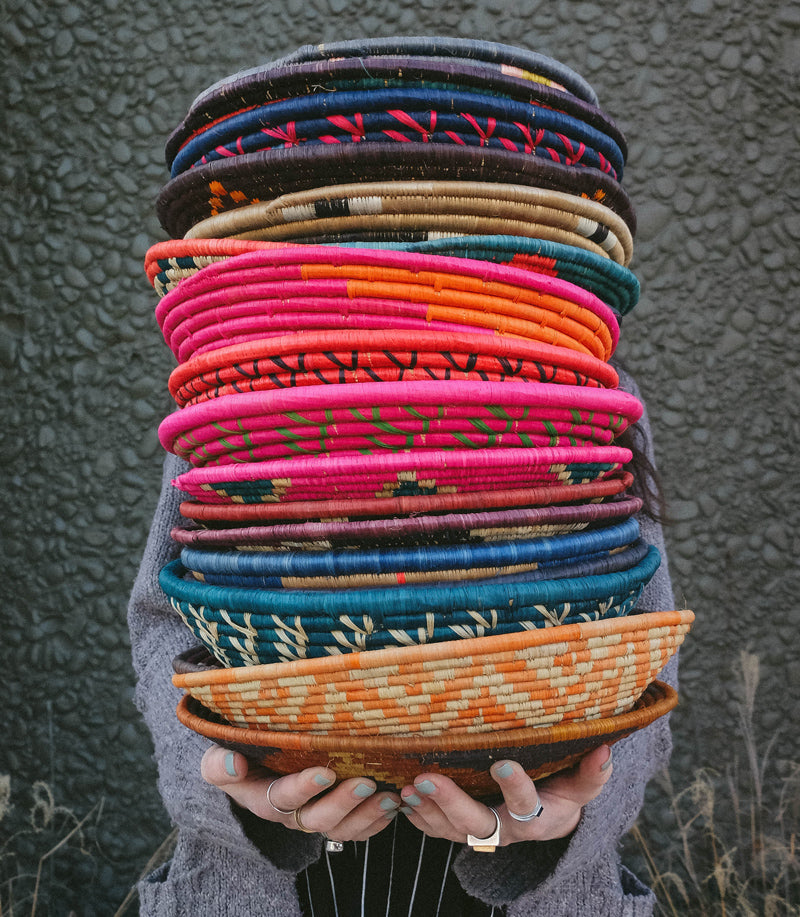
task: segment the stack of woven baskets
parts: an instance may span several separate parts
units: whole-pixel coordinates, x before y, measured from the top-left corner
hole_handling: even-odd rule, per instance
[[[174,484],[187,495],[180,509],[187,522],[173,532],[182,554],[161,572],[161,586],[202,647],[175,660],[175,682],[187,691],[178,713],[191,728],[256,757],[277,772],[330,761],[342,775],[366,773],[397,787],[424,767],[441,769],[475,792],[489,791],[485,772],[494,756],[515,756],[535,777],[568,765],[589,748],[639,728],[674,705],[676,694],[655,679],[691,626],[691,612],[630,613],[659,563],[658,551],[640,539],[627,449],[617,440],[643,411],[610,366],[623,315],[635,306],[639,285],[629,268],[635,215],[621,185],[626,141],[582,78],[556,61],[508,46],[455,39],[403,38],[321,45],[223,81],[199,96],[166,145],[172,176],[158,198],[158,215],[172,239],[151,248],[145,270],[160,297],[156,319],[178,363],[168,383],[179,408],[160,425],[161,443],[189,463]]]

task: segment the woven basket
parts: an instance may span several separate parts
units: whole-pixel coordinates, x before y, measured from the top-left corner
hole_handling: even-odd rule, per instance
[[[503,224],[509,226],[505,235],[550,238],[556,242],[569,240],[576,246],[627,266],[632,258],[633,241],[630,229],[620,217],[602,204],[574,195],[532,187],[482,182],[388,182],[329,186],[290,194],[211,217],[194,226],[186,238],[236,237],[245,240],[302,241],[304,237],[381,230],[435,230],[453,232],[464,226],[466,233],[476,235],[481,221],[498,228],[491,231],[503,235]]]
[[[314,766],[332,767],[340,779],[368,776],[376,780],[381,788],[399,790],[421,773],[434,772],[450,777],[465,791],[478,798],[497,794],[497,785],[491,778],[488,770],[494,761],[509,759],[517,761],[535,781],[575,765],[587,753],[603,744],[611,744],[667,714],[678,702],[677,691],[661,682],[653,682],[631,710],[615,716],[503,732],[501,741],[493,731],[482,734],[444,734],[440,736],[328,736],[299,732],[262,731],[231,726],[221,721],[187,695],[182,698],[177,709],[178,718],[187,727],[219,744],[242,753],[251,761],[276,774],[289,774]]]
[[[623,391],[539,383],[432,380],[425,382],[367,382],[357,385],[314,386],[235,394],[194,405],[167,416],[158,429],[163,447],[197,465],[256,462],[293,456],[358,451],[362,454],[433,449],[495,448],[585,445],[608,445],[643,413],[639,399]]]
[[[441,571],[467,576],[471,570],[479,571],[489,568],[515,568],[521,565],[530,566],[530,570],[545,569],[559,561],[585,561],[619,554],[639,538],[639,526],[635,519],[629,519],[575,534],[435,547],[431,545],[405,548],[361,546],[353,550],[338,548],[331,550],[281,550],[250,552],[184,548],[180,559],[184,567],[207,582],[213,582],[209,576],[272,577],[282,578],[311,577],[339,578],[364,574],[387,575],[402,583],[417,574],[434,576]]]
[[[356,332],[340,331],[300,332],[214,349],[180,364],[169,377],[169,391],[181,407],[228,395],[309,386],[383,382],[387,383],[456,380],[462,382],[494,381],[499,382],[519,381],[616,389],[619,376],[610,364],[579,352],[545,344],[464,331],[457,334],[446,334],[427,329],[414,333],[380,330]]]
[[[425,143],[416,141],[392,145],[366,141],[358,143],[291,147],[242,155],[199,166],[172,179],[161,189],[156,202],[157,215],[165,231],[174,238],[184,237],[194,224],[217,214],[288,193],[333,184],[372,181],[436,180],[492,182],[540,187],[585,197],[602,203],[620,215],[633,232],[635,218],[627,193],[619,183],[606,173],[589,167],[578,168],[527,154],[501,149]]]
[[[555,109],[462,88],[411,87],[406,85],[368,88],[361,86],[329,93],[319,92],[277,100],[229,113],[189,138],[177,153],[171,166],[171,177],[209,162],[285,146],[304,147],[317,143],[395,143],[416,140],[438,145],[458,144],[470,146],[491,147],[542,156],[571,166],[596,168],[621,181],[625,157],[614,139],[579,119]]]
[[[631,311],[637,303],[640,289],[638,280],[633,272],[608,258],[574,246],[521,236],[492,235],[488,236],[455,236],[418,242],[376,243],[353,243],[358,247],[375,247],[507,264],[519,268],[560,278],[592,292],[620,316]],[[283,244],[225,238],[173,240],[157,243],[148,250],[145,261],[145,271],[159,296],[163,296],[185,279],[211,263],[261,248],[276,247]]]
[[[167,343],[181,362],[199,349],[229,345],[236,339],[317,327],[356,326],[363,321],[368,327],[389,328],[411,322],[420,328],[437,321],[521,336],[586,352],[605,360],[612,354],[619,336],[618,318],[599,298],[573,283],[503,265],[415,253],[320,246],[289,246],[255,251],[209,265],[162,298],[156,307],[156,317]]]
[[[519,488],[495,486],[493,490],[458,493],[396,495],[389,506],[384,497],[372,497],[297,501],[293,503],[213,504],[186,500],[179,505],[182,516],[208,525],[253,524],[279,521],[322,520],[425,513],[476,512],[501,508],[537,507],[563,503],[579,503],[616,497],[628,491],[633,479],[629,471],[602,479],[588,482],[525,487]]]
[[[422,544],[427,546],[478,543],[519,538],[547,537],[581,531],[592,525],[625,520],[639,512],[643,503],[638,497],[625,497],[608,502],[548,506],[477,513],[450,513],[442,515],[416,515],[369,519],[341,519],[325,522],[280,523],[216,529],[193,526],[176,526],[171,533],[173,539],[181,545],[214,549],[237,549],[248,552],[264,550],[289,549],[321,550],[372,547],[377,545],[404,547]]]
[[[493,637],[477,638],[466,645],[461,641],[262,666],[221,669],[210,659],[200,665],[196,654],[176,660],[174,682],[210,710],[235,725],[268,730],[307,731],[319,734],[376,735],[477,733],[545,725],[624,712],[632,706],[681,645],[695,617],[689,611],[653,613]]]
[[[539,99],[557,109],[561,107],[584,120],[591,121],[583,112],[588,109],[602,117],[595,92],[583,77],[561,62],[543,54],[499,43],[438,36],[404,37],[373,39],[304,46],[287,56],[228,76],[204,90],[192,103],[186,116],[167,141],[166,153],[168,165],[189,137],[227,113],[267,101],[328,89],[325,79],[351,77],[360,83],[374,75],[382,84],[393,76],[402,76],[403,81],[446,82],[529,101]]]
[[[480,65],[465,59],[453,57],[439,58],[404,55],[379,56],[371,55],[366,58],[341,58],[333,60],[319,60],[280,66],[269,65],[236,75],[217,85],[216,89],[204,92],[170,136],[166,150],[167,163],[170,167],[176,154],[192,136],[204,130],[220,118],[264,103],[322,91],[328,94],[339,90],[396,87],[466,88],[491,95],[517,100],[563,112],[594,127],[613,138],[625,156],[627,150],[624,136],[610,117],[599,107],[564,91],[545,76],[516,68]]]
[[[308,658],[322,655],[512,632],[585,619],[628,615],[661,561],[658,549],[650,546],[643,560],[628,570],[600,575],[528,582],[429,584],[341,590],[295,590],[213,586],[186,579],[187,571],[178,560],[170,562],[162,570],[158,581],[173,607],[201,642],[225,665],[248,665],[290,658]]]
[[[558,84],[562,90],[597,105],[597,97],[591,85],[579,74],[560,61],[541,53],[494,41],[437,35],[413,36],[400,36],[351,39],[303,46],[269,65],[255,69],[259,71],[276,66],[295,65],[308,61],[344,58],[358,58],[368,55],[421,56],[444,60],[455,59],[475,62],[483,69],[494,67],[504,70],[511,68],[527,74],[536,74]]]
[[[482,584],[525,582],[601,575],[625,571],[642,561],[648,549],[646,542],[640,540],[617,550],[599,552],[591,556],[566,558],[549,561],[533,561],[514,563],[495,563],[487,565],[388,572],[363,571],[333,575],[290,575],[250,572],[206,572],[196,569],[197,554],[182,555],[182,561],[195,580],[214,585],[303,590],[353,589],[360,588],[390,588],[398,584],[418,585],[478,581]],[[429,548],[427,552],[436,556],[436,549]]]

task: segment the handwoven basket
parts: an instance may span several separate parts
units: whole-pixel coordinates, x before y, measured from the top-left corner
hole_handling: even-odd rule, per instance
[[[190,729],[227,748],[241,752],[251,761],[277,774],[295,773],[307,767],[322,766],[334,768],[339,779],[370,776],[383,788],[398,790],[411,783],[418,774],[428,772],[441,773],[451,778],[465,791],[479,798],[497,795],[497,785],[489,774],[490,765],[497,760],[514,759],[535,780],[571,767],[587,753],[603,744],[611,744],[648,725],[674,708],[678,701],[677,691],[664,683],[655,682],[646,689],[631,711],[613,716],[503,732],[501,740],[493,731],[482,734],[444,734],[440,736],[328,736],[297,732],[260,731],[227,725],[187,695],[182,698],[177,709],[178,718]]]
[[[447,449],[526,448],[589,445],[607,446],[643,413],[640,400],[625,391],[542,383],[447,380],[372,382],[353,385],[299,387],[235,394],[193,405],[168,415],[158,429],[163,447],[197,465],[215,465],[357,451],[362,454],[411,450]]]
[[[348,331],[334,330],[281,335],[211,350],[180,364],[170,375],[169,388],[178,405],[183,407],[230,394],[319,385],[335,385],[372,382],[415,382],[436,380],[481,381],[519,381],[616,389],[619,377],[611,365],[587,354],[546,344],[465,331],[447,334],[428,329],[412,332],[397,331]]]
[[[211,526],[238,524],[255,524],[279,521],[320,520],[428,513],[475,512],[505,508],[537,507],[568,503],[573,504],[618,497],[628,491],[633,481],[632,473],[626,471],[602,479],[577,483],[548,484],[519,488],[504,486],[485,491],[396,495],[389,506],[384,496],[357,498],[353,497],[273,503],[206,503],[188,500],[180,503],[180,512],[186,518]]]
[[[572,115],[548,107],[460,87],[367,86],[361,85],[328,93],[317,92],[272,101],[228,113],[187,140],[175,156],[171,169],[171,177],[213,161],[288,146],[303,147],[318,144],[371,142],[393,144],[421,140],[435,146],[453,144],[525,152],[577,167],[593,167],[621,181],[625,156],[613,137]]]
[[[222,669],[210,658],[200,665],[195,652],[175,660],[173,682],[233,725],[266,730],[308,731],[319,734],[392,735],[472,733],[507,730],[621,713],[630,708],[680,647],[695,618],[691,611],[640,613],[632,616],[463,641],[457,641],[269,665]]]
[[[628,225],[608,207],[579,196],[533,187],[485,182],[385,182],[327,186],[290,194],[214,216],[193,226],[186,239],[235,237],[244,240],[302,241],[306,236],[395,230],[456,232],[463,225],[465,235],[479,235],[480,220],[495,228],[492,234],[526,238],[543,238],[566,243],[627,267],[632,257],[633,239]],[[509,224],[506,233],[498,220]]]
[[[373,247],[510,264],[515,267],[560,278],[583,287],[596,295],[621,316],[630,312],[638,300],[641,285],[633,272],[608,258],[573,246],[525,236],[489,235],[454,236],[417,242],[355,243],[356,247]],[[285,244],[225,238],[172,240],[157,243],[148,250],[145,261],[145,271],[159,296],[163,296],[182,281],[213,262],[262,248],[275,247]]]
[[[417,141],[399,144],[388,144],[365,141],[359,143],[288,147],[227,158],[196,167],[173,178],[161,189],[156,202],[157,214],[165,231],[174,238],[182,237],[198,222],[216,214],[292,192],[326,185],[366,181],[420,180],[477,181],[536,186],[586,197],[601,202],[620,215],[632,230],[636,222],[628,194],[620,183],[605,172],[590,167],[578,168],[524,153],[495,148],[425,143]]]
[[[382,545],[398,546],[476,543],[517,538],[550,536],[583,530],[594,524],[624,520],[634,515],[641,509],[642,502],[638,497],[628,496],[605,502],[593,502],[468,513],[448,513],[433,515],[406,515],[369,519],[343,518],[323,522],[275,523],[271,525],[227,526],[223,528],[206,528],[195,525],[174,527],[171,534],[174,540],[183,545],[221,549],[234,548],[244,551],[283,548],[304,548],[326,550],[334,547],[347,548]]]
[[[625,571],[598,575],[526,582],[466,582],[353,589],[315,590],[261,589],[209,585],[187,578],[187,571],[178,560],[170,562],[160,571],[159,582],[174,609],[201,642],[226,666],[252,664],[475,637],[629,614],[660,563],[659,550],[651,546],[641,561]]]
[[[415,515],[365,519],[344,518],[323,522],[275,523],[271,525],[229,526],[222,528],[204,528],[196,526],[176,526],[171,533],[173,539],[181,545],[214,549],[236,549],[246,552],[282,549],[328,550],[334,548],[357,548],[381,546],[396,546],[465,544],[522,538],[546,537],[584,530],[589,526],[628,519],[640,511],[642,499],[630,496],[606,502],[559,505],[469,513],[448,513],[440,515]]]
[[[581,532],[556,536],[436,546],[427,543],[406,548],[377,545],[362,545],[353,549],[336,548],[331,550],[300,548],[295,550],[225,551],[184,547],[181,556],[183,566],[207,579],[208,574],[237,574],[243,576],[329,576],[333,577],[367,573],[396,575],[401,578],[411,573],[433,573],[437,570],[468,569],[523,564],[545,565],[569,559],[591,558],[619,552],[639,539],[639,523],[633,518]]]
[[[168,166],[190,137],[204,130],[220,118],[264,103],[322,91],[326,93],[357,88],[405,87],[466,88],[563,112],[598,129],[615,140],[623,154],[627,155],[625,138],[608,114],[595,104],[565,91],[564,87],[544,74],[521,68],[475,61],[449,54],[442,58],[395,53],[278,64],[274,63],[233,75],[201,94],[192,104],[189,111],[168,139],[166,153]]]
[[[609,306],[581,287],[556,278],[499,264],[390,250],[357,249],[315,245],[253,251],[209,265],[159,300],[155,313],[166,342],[181,361],[202,350],[277,333],[326,327],[423,328],[432,322],[458,329],[463,326],[556,344],[608,359],[618,342],[619,321]]]

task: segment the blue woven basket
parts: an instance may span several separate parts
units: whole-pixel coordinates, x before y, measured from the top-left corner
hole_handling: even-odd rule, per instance
[[[624,522],[580,533],[558,536],[439,547],[423,546],[402,549],[377,547],[352,550],[309,550],[261,552],[213,551],[184,548],[180,558],[187,569],[203,574],[209,583],[208,575],[271,576],[283,577],[302,576],[343,576],[368,573],[374,574],[481,568],[537,563],[541,564],[564,559],[590,556],[617,550],[630,544],[638,538],[639,526],[634,518]]]
[[[400,583],[406,584],[460,582],[470,581],[482,584],[530,582],[548,579],[591,576],[624,571],[642,561],[649,546],[641,540],[617,550],[570,558],[504,565],[430,570],[308,576],[247,573],[212,573],[197,571],[189,562],[194,558],[182,555],[182,560],[198,581],[213,585],[276,589],[347,589],[379,586],[390,587]]]
[[[314,590],[254,589],[208,585],[185,579],[187,572],[179,560],[168,563],[160,572],[160,586],[193,633],[225,665],[241,665],[470,637],[628,614],[661,561],[657,548],[650,546],[641,562],[626,571],[586,577],[514,583],[465,583],[344,590]]]
[[[586,164],[605,170],[609,164],[616,179],[621,181],[625,156],[615,140],[590,125],[562,112],[521,102],[462,90],[400,88],[315,93],[274,102],[232,114],[188,140],[175,156],[171,170],[172,177],[206,161],[251,153],[265,148],[273,131],[274,146],[301,145],[308,140],[336,133],[336,128],[327,118],[343,115],[353,122],[353,131],[341,131],[341,142],[350,140],[360,116],[366,120],[363,136],[359,130],[359,141],[390,142],[385,130],[408,131],[401,120],[388,114],[394,111],[407,113],[413,119],[430,125],[432,133],[436,126],[425,115],[431,110],[442,113],[444,130],[470,132],[468,123],[460,113],[465,112],[477,119],[495,119],[508,125],[506,133],[525,141],[520,125],[532,132],[542,129],[547,133],[542,142],[545,147],[554,144],[572,151],[571,161],[581,145],[593,152]],[[412,131],[408,139],[422,139],[421,133]],[[438,142],[452,142],[444,135]],[[494,132],[487,124],[486,133]]]

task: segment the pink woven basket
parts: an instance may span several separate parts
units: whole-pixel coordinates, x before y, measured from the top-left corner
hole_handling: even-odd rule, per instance
[[[528,336],[588,352],[604,360],[610,356],[618,340],[619,326],[616,316],[599,298],[571,282],[505,265],[459,258],[395,251],[309,246],[255,251],[209,265],[168,293],[159,303],[155,314],[167,342],[182,362],[203,345],[222,346],[236,340],[305,327],[357,324],[364,317],[379,327],[410,322],[422,327],[433,321],[476,325],[485,329]]]
[[[195,405],[169,415],[158,429],[163,447],[197,464],[225,461],[259,460],[262,456],[334,451],[438,448],[437,442],[452,442],[452,448],[489,445],[497,447],[569,444],[578,440],[608,444],[641,416],[642,406],[636,397],[623,391],[537,383],[433,381],[423,382],[368,383],[328,387],[294,388],[232,395]]]

